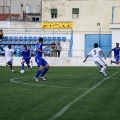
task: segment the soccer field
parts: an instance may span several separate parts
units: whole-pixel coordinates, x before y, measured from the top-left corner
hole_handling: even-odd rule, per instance
[[[20,73],[21,67],[14,67],[16,73],[12,73],[8,67],[0,67],[0,120],[120,120],[120,66],[112,67],[107,67],[106,72],[109,77],[103,77],[99,72],[99,67],[51,67],[45,77],[48,80],[44,81],[40,80],[37,83],[34,79],[34,77],[38,68],[34,67],[28,71],[23,74]]]

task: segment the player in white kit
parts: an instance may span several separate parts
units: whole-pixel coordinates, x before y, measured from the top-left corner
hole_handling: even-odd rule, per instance
[[[91,55],[92,55],[94,63],[98,66],[101,67],[100,73],[101,73],[106,77],[107,76],[105,71],[106,69],[106,64],[100,57],[100,52],[101,52],[105,60],[106,60],[106,58],[103,51],[102,52],[101,48],[99,48],[97,43],[94,43],[94,49],[91,50],[88,54],[83,62],[83,63],[86,62],[87,58]]]
[[[13,63],[13,57],[12,57],[14,53],[15,53],[13,49],[11,49],[11,45],[8,45],[8,47],[2,48],[0,45],[0,49],[3,51],[5,51],[5,56],[7,61],[7,65],[9,65],[11,70],[12,70],[13,73],[15,73],[15,72],[12,65]]]

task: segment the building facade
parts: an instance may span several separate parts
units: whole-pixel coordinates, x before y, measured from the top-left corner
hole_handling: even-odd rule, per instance
[[[92,37],[95,39],[92,41],[96,42],[96,40],[100,41],[104,40],[105,37],[102,38],[104,39],[100,39],[100,34],[110,34],[111,37],[111,31],[109,28],[109,24],[113,22],[116,23],[120,23],[120,0],[0,0],[0,19],[2,15],[7,18],[3,20],[9,20],[5,22],[0,22],[0,29],[3,29],[4,33],[4,35],[10,35],[10,34],[14,36],[15,32],[12,30],[11,32],[9,28],[15,28],[17,34],[26,36],[28,31],[29,33],[27,34],[34,35],[38,36],[41,35],[45,35],[50,37],[54,36],[56,31],[52,29],[48,29],[48,31],[45,29],[39,29],[43,27],[41,27],[41,22],[67,22],[71,21],[74,24],[72,29],[74,34],[72,37],[73,37],[72,50],[72,56],[74,56],[83,57],[85,54],[85,50],[89,47],[90,43],[91,44],[89,39],[86,39],[86,35],[89,34],[97,35],[99,37]],[[60,28],[61,36],[68,36],[67,33],[63,32],[64,27],[61,31]],[[114,42],[119,42],[119,38],[118,40],[111,40],[112,42],[111,43],[113,47],[116,43]],[[18,28],[22,28],[25,29],[21,32],[17,31]],[[100,43],[105,43],[104,47],[105,46],[107,45],[107,40],[106,42],[102,42]],[[50,36],[48,32],[52,33],[52,35]],[[87,43],[88,41],[88,45],[87,47]],[[114,12],[113,10],[114,7]],[[114,17],[114,22],[113,20]],[[20,22],[15,22],[18,21]]]
[[[109,28],[108,26],[110,22],[111,24],[112,18],[112,9],[114,6],[118,6],[119,7],[114,10],[114,23],[120,23],[120,0],[0,0],[0,14],[11,14],[11,18],[7,20],[14,20],[33,21],[73,21],[74,25],[73,30],[77,32],[98,32],[99,30],[100,27],[102,31],[109,32]],[[15,15],[19,15],[17,16],[18,18],[16,19],[12,19],[12,15],[13,17]]]
[[[111,23],[112,17],[112,7],[116,6],[120,6],[120,0],[42,0],[42,21],[73,21],[74,23],[74,31],[85,32],[95,32],[99,31],[99,28],[102,28],[102,32],[103,31],[109,32],[109,23]],[[114,22],[116,23],[120,23],[120,7],[119,7],[115,9],[114,14]]]
[[[18,20],[25,21],[40,21],[41,19],[41,13],[42,7],[41,3],[42,3],[41,1],[43,0],[0,0],[0,14],[3,14],[4,17],[6,14],[11,14],[7,17],[10,17],[6,20],[14,20],[18,21],[16,20],[20,21]],[[16,19],[12,18],[13,15],[18,15],[18,18]]]

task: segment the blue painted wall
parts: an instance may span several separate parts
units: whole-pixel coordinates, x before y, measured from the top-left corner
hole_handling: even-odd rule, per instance
[[[99,47],[103,50],[106,56],[107,56],[108,52],[112,49],[112,34],[86,34],[85,37],[85,57],[89,52],[90,50],[94,48],[93,44],[96,43],[98,43]]]

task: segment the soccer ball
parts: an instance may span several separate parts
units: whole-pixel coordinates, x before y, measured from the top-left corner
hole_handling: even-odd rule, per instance
[[[20,73],[24,73],[24,70],[21,70]]]

